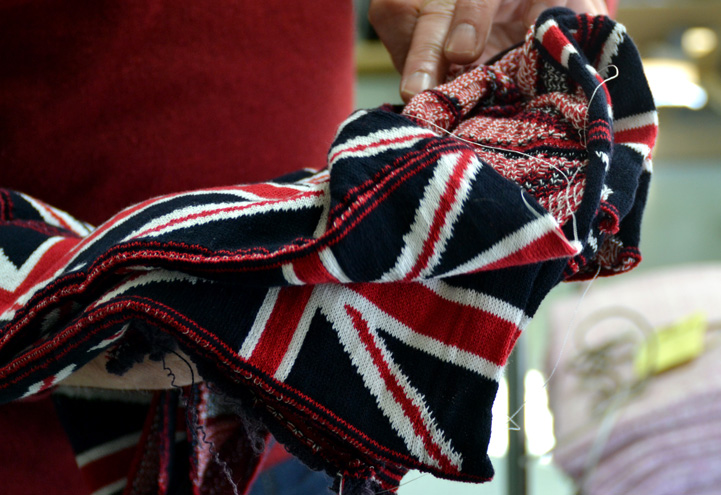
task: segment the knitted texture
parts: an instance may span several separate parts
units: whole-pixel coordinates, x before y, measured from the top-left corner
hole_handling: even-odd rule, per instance
[[[123,343],[129,329],[168,335],[195,361],[204,378],[242,404],[307,463],[366,491],[395,489],[406,470],[412,467],[451,479],[482,483],[494,475],[486,450],[490,436],[491,410],[503,368],[515,342],[548,291],[560,281],[630,270],[640,259],[637,248],[640,220],[650,176],[650,152],[656,133],[655,111],[635,49],[621,26],[604,17],[577,16],[564,9],[543,13],[523,44],[489,67],[480,67],[439,88],[417,95],[400,115],[388,108],[356,112],[340,128],[323,171],[304,170],[273,182],[201,190],[155,198],[126,209],[94,230],[36,199],[13,191],[0,192],[0,332],[0,402],[20,399],[48,389],[99,354]],[[619,77],[602,85],[606,67],[615,65]]]

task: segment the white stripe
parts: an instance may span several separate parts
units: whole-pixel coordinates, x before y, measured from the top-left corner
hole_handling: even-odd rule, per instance
[[[325,269],[341,283],[349,283],[353,282],[344,272],[338,263],[336,258],[330,248],[325,248],[319,251],[319,258]]]
[[[489,265],[525,248],[526,246],[539,239],[545,235],[558,229],[558,224],[552,216],[547,214],[543,216],[525,224],[523,227],[505,237],[486,250],[477,255],[469,261],[439,276],[445,278],[457,275],[466,274]],[[564,236],[564,240],[570,245],[570,243]]]
[[[29,397],[49,388],[57,384],[72,374],[76,369],[78,365],[72,364],[63,369],[53,376],[51,381],[45,386],[45,379],[32,385],[31,385],[21,397],[22,398]]]
[[[304,282],[299,279],[296,274],[293,267],[292,263],[289,262],[282,265],[281,268],[284,278],[288,284],[293,285],[304,285]]]
[[[334,142],[338,137],[345,129],[348,125],[362,117],[368,114],[368,110],[358,110],[350,115],[346,120],[342,122],[336,131]],[[332,156],[329,152],[328,157]]]
[[[562,50],[560,63],[565,67],[568,68],[568,62],[571,55],[578,52],[570,42],[566,44]]]
[[[314,289],[305,307],[302,315],[284,356],[274,376],[275,379],[284,382],[287,378],[300,352],[310,327],[311,322],[319,306],[318,296],[316,294],[317,289]]]
[[[614,132],[620,132],[632,129],[642,128],[643,127],[653,125],[658,126],[658,113],[654,110],[615,120],[613,123],[613,128]]]
[[[121,242],[125,242],[139,235],[143,238],[157,237],[173,231],[190,227],[195,227],[212,222],[262,214],[271,211],[280,211],[295,210],[316,206],[319,200],[313,196],[305,196],[300,198],[280,199],[267,199],[262,202],[265,204],[256,204],[247,202],[237,203],[228,203],[206,204],[182,208],[162,216],[155,218],[150,222],[137,229],[124,238]],[[209,212],[217,209],[219,211],[200,217],[196,216],[205,212]],[[226,211],[230,208],[237,208],[236,210]],[[159,229],[152,232],[147,232],[154,229]]]
[[[203,190],[173,194],[151,200],[148,204],[118,221],[110,228],[102,232],[95,237],[80,244],[77,252],[75,252],[68,264],[69,265],[83,253],[117,228],[123,225],[134,217],[142,213],[149,208],[171,201],[181,196],[199,196],[215,194],[229,194],[244,198],[252,196],[236,187],[211,191]],[[123,211],[136,207],[132,206]],[[121,210],[116,216],[122,214]]]
[[[482,167],[482,162],[474,157],[469,165],[464,172],[457,190],[456,200],[447,214],[446,218],[442,227],[438,241],[434,247],[433,253],[429,260],[427,267],[421,271],[419,278],[425,278],[430,276],[432,272],[438,265],[450,239],[451,239],[456,222],[463,212],[463,206],[470,195],[472,182],[475,180],[477,174]]]
[[[153,283],[176,282],[180,281],[194,284],[201,280],[210,283],[214,282],[180,272],[158,269],[144,274],[125,282],[113,290],[106,293],[91,306],[91,308],[96,307],[133,288],[146,285]]]
[[[238,353],[238,355],[246,360],[250,358],[260,339],[264,331],[268,321],[272,313],[277,300],[281,288],[273,288],[268,290],[261,306],[257,313],[253,324]]]
[[[635,143],[628,142],[624,143],[618,143],[629,148],[642,155],[643,158],[646,159],[648,158],[651,152],[651,148],[643,143]]]
[[[126,323],[116,334],[110,337],[105,339],[98,344],[86,350],[86,352],[91,352],[100,349],[104,349],[114,342],[122,338],[130,326],[130,323]]]
[[[557,25],[553,19],[550,19],[536,29],[535,35],[536,39],[542,42],[545,35],[548,30],[553,26]]]
[[[328,219],[330,207],[330,201],[329,184],[324,184],[324,191],[323,198],[322,202],[319,202],[322,209],[316,228],[313,234],[313,238],[318,238],[325,234],[327,230]]]
[[[503,300],[487,294],[469,289],[452,286],[440,279],[423,281],[422,284],[443,299],[486,312],[522,328],[524,322],[530,319],[521,308],[515,306]]]
[[[121,437],[101,445],[99,445],[81,453],[76,456],[76,460],[78,467],[82,467],[101,458],[111,455],[137,444],[141,436],[141,432],[136,432]]]
[[[21,195],[24,199],[33,206],[33,207],[41,216],[45,222],[51,225],[64,228],[64,227],[60,222],[53,214],[62,219],[70,228],[74,232],[82,236],[86,235],[91,231],[86,224],[80,222],[65,212],[35,200],[33,197],[22,194]]]
[[[452,176],[461,160],[467,159],[462,153],[457,153],[442,156],[435,167],[433,176],[425,187],[410,230],[403,237],[404,244],[394,266],[381,276],[379,280],[384,281],[392,281],[405,279],[413,269],[424,249],[426,241],[437,210],[441,207],[441,197],[446,193]],[[459,191],[459,196],[454,206],[447,214],[444,223],[444,228],[437,242],[433,247],[434,252],[423,274],[426,275],[431,272],[438,262],[452,233],[453,225],[460,215],[463,203],[468,196],[469,182],[464,182]],[[473,157],[473,163],[468,167],[464,179],[474,176],[481,167],[480,162]]]
[[[607,39],[602,49],[601,55],[599,59],[598,66],[601,71],[605,70],[608,66],[612,64],[612,60],[618,53],[619,48],[625,36],[625,28],[622,24],[617,23]]]
[[[66,239],[65,237],[58,236],[56,237],[51,237],[46,240],[39,246],[35,250],[23,263],[20,267],[16,266],[7,256],[0,246],[0,289],[10,292],[16,291],[21,284],[25,281],[30,273],[49,250],[56,244]]]
[[[93,492],[91,495],[110,495],[125,488],[127,482],[127,478],[123,478],[112,483],[104,487]]]
[[[437,136],[434,132],[417,127],[406,126],[408,127],[396,127],[389,129],[385,129],[374,132],[366,136],[357,137],[335,146],[329,152],[330,165],[332,166],[340,160],[352,157],[370,157],[392,149],[404,149],[412,146],[420,140]],[[403,139],[404,138],[411,138],[395,143],[379,144],[380,141],[385,140]],[[358,150],[352,150],[357,147],[362,147]]]

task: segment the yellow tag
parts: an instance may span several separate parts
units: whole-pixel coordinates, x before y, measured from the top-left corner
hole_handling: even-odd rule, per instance
[[[692,360],[699,356],[703,351],[707,321],[705,313],[699,312],[661,329],[643,343],[638,352],[635,359],[635,372],[638,377],[642,378],[650,374],[657,374]]]

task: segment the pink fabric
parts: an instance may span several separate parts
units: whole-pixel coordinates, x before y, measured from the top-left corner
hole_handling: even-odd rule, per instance
[[[721,345],[717,331],[707,333],[705,352],[695,360],[652,377],[643,389],[622,405],[600,460],[586,488],[589,495],[693,493],[721,482],[721,451],[718,440],[721,430]],[[622,314],[638,314],[656,329],[702,310],[712,324],[721,322],[721,264],[706,264],[671,268],[606,284],[598,281],[581,304],[576,297],[558,304],[552,309],[552,336],[548,355],[551,367],[559,356],[567,330],[571,332],[556,372],[549,387],[558,443],[553,457],[578,482],[584,477],[588,454],[597,438],[602,416],[593,412],[597,400],[596,389],[581,381],[568,367],[579,356],[583,338],[591,347],[598,346],[623,333],[631,331],[641,341],[643,335]],[[633,381],[632,360],[627,358],[606,372],[620,376],[621,384]],[[582,330],[589,317],[599,320],[598,324]],[[571,319],[578,306],[578,313],[570,330]]]

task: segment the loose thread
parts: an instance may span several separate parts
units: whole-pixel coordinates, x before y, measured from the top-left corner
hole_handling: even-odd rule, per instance
[[[406,486],[430,474],[431,473],[425,472],[414,478],[405,482],[399,484],[398,487],[399,488],[403,486]],[[376,495],[382,495],[387,493],[391,493],[393,490],[389,489],[378,492]],[[340,492],[339,495],[341,495]]]
[[[219,453],[215,448],[215,443],[207,439],[207,434],[205,428],[200,423],[198,414],[196,409],[186,399],[190,422],[190,427],[193,433],[193,437],[196,442],[200,440],[203,444],[207,445],[209,451],[215,461],[221,469],[231,487],[234,495],[240,495],[239,489],[233,478],[232,471],[226,462],[222,460]],[[167,366],[164,354],[161,359],[163,368],[171,379],[171,387],[180,390],[182,396],[183,392],[183,388],[175,384],[176,376],[170,367]],[[190,371],[191,377],[191,387],[195,386],[195,375],[191,363],[176,351],[168,349],[168,351],[176,356],[187,366]],[[197,434],[200,430],[200,436]]]
[[[545,390],[558,369],[567,344],[568,340],[572,333],[576,318],[580,310],[581,306],[587,295],[591,287],[600,275],[601,268],[600,265],[594,276],[588,283],[585,289],[575,307],[570,321],[566,329],[562,345],[553,367],[549,375],[542,385],[541,390]],[[515,428],[508,428],[517,431],[521,428],[514,422],[514,418],[523,411],[528,401],[524,397],[524,401],[520,407],[508,418],[507,423],[510,425],[515,425]]]
[[[569,179],[568,175],[561,169],[552,163],[536,156],[516,150],[498,147],[477,143],[460,137],[435,123],[420,117],[414,116],[412,118],[426,123],[438,129],[442,132],[455,139],[470,145],[489,150],[516,154],[543,163],[563,176],[567,183],[566,196],[565,194],[567,212],[572,220],[574,238],[572,243],[575,249],[579,250],[581,245],[578,234],[576,217],[570,202],[572,182],[579,170],[575,171],[573,176]],[[537,211],[530,206],[523,193],[525,189],[521,188],[521,196],[525,206],[536,218],[544,218]],[[569,241],[560,233],[556,231],[553,232],[567,242]]]
[[[619,77],[620,71],[616,65],[611,64],[606,67],[606,69],[612,67],[616,71],[614,75],[603,80],[595,87],[587,106],[584,116],[584,121],[583,132],[581,133],[582,141],[584,148],[587,147],[587,138],[586,134],[587,132],[588,114],[592,103],[599,89],[605,84]]]

